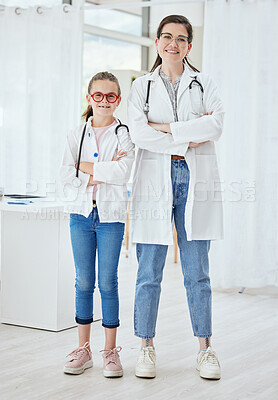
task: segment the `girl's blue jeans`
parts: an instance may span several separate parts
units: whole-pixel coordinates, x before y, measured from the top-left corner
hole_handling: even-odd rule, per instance
[[[203,337],[210,337],[212,334],[211,323],[211,291],[209,273],[209,263],[208,254],[210,246],[210,240],[199,240],[187,241],[187,237],[185,229],[185,207],[187,199],[189,182],[189,170],[185,160],[172,160],[171,165],[171,172],[173,195],[173,215],[177,232],[178,245],[180,250],[181,265],[183,274],[191,320],[194,336]],[[144,244],[138,243],[136,249],[139,266],[137,276],[134,313],[134,325],[135,335],[142,338],[149,339],[155,337],[155,332],[161,287],[162,276],[168,247],[167,245],[151,244]],[[174,304],[174,293],[168,293]]]
[[[119,326],[119,308],[118,285],[118,264],[124,231],[124,224],[119,222],[111,223],[100,223],[97,208],[95,206],[87,218],[79,214],[70,214],[70,224],[71,240],[76,272],[76,279],[75,283],[76,293],[76,322],[83,325],[90,324],[93,320],[93,295],[95,287],[96,275],[95,271],[96,251],[98,251],[98,286],[101,294],[102,314],[102,325],[107,328],[115,328]]]

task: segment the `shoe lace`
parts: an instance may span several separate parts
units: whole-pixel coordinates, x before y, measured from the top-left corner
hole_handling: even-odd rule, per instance
[[[207,349],[205,353],[204,351],[203,360],[201,360],[205,363],[208,363],[214,365],[218,365],[218,361],[216,355],[216,353],[210,349]]]
[[[146,363],[153,363],[155,362],[154,355],[155,357],[154,351],[148,348],[142,348],[143,353],[142,362],[144,363],[148,362]]]
[[[90,352],[88,348],[89,346],[89,342],[87,342],[82,346],[77,348],[67,355],[67,357],[71,356],[71,360],[77,360],[81,354],[85,351],[87,351],[89,355],[90,353]]]
[[[116,348],[106,350],[102,350],[99,352],[104,352],[104,357],[107,365],[110,363],[117,364],[118,360],[118,354],[122,349],[122,347],[121,346],[117,346]]]

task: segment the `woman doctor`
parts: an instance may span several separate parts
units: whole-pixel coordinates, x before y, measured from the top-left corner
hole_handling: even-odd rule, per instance
[[[173,243],[172,220],[175,223],[183,275],[194,336],[199,338],[200,350],[197,356],[197,369],[202,378],[213,379],[220,379],[220,365],[216,354],[211,347],[211,293],[208,254],[211,240],[222,238],[222,207],[219,186],[219,177],[214,143],[221,135],[224,114],[222,104],[215,85],[211,79],[200,72],[187,61],[192,47],[192,27],[188,19],[180,15],[170,15],[163,19],[158,27],[156,40],[157,58],[150,73],[135,80],[129,97],[128,112],[132,140],[139,148],[136,161],[133,192],[132,215],[134,219],[133,230],[133,241],[137,243],[137,257],[139,265],[136,285],[134,319],[135,335],[142,338],[142,346],[136,366],[136,377],[156,377],[155,354],[153,343],[155,332],[162,277],[168,246]]]

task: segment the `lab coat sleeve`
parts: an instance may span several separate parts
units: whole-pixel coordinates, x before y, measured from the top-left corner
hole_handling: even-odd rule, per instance
[[[68,189],[72,189],[75,193],[77,189],[72,186],[72,181],[76,175],[76,171],[75,164],[77,164],[80,136],[78,140],[77,135],[79,128],[75,130],[71,131],[67,137],[67,141],[60,170],[60,180],[64,189],[66,185]],[[78,193],[85,193],[87,186],[89,181],[90,175],[79,170],[78,176],[81,181],[81,185],[78,189]]]
[[[217,141],[220,137],[222,133],[224,114],[223,105],[218,93],[217,87],[211,78],[207,77],[204,83],[204,91],[203,104],[205,112],[206,113],[213,111],[212,115],[205,115],[196,119],[185,121],[172,122],[170,125],[170,129],[175,143],[193,142],[200,143],[206,141]]]
[[[131,132],[131,138],[134,144],[141,148],[152,152],[159,153],[184,156],[188,148],[188,144],[185,139],[183,142],[176,143],[171,134],[165,133],[154,129],[148,125],[148,120],[143,110],[145,102],[144,96],[147,89],[147,81],[144,93],[138,86],[141,82],[134,81],[128,98],[128,119]]]
[[[93,176],[95,181],[99,181],[108,184],[120,185],[124,185],[128,182],[130,175],[134,158],[134,150],[130,150],[127,155],[118,161],[108,161],[98,162],[94,164],[94,171]]]

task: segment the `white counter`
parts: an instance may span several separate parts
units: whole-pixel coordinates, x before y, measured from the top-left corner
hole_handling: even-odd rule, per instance
[[[72,327],[76,325],[74,317],[75,311],[74,301],[75,297],[74,281],[75,277],[74,265],[70,240],[69,215],[64,213],[62,204],[41,199],[31,200],[35,202],[27,205],[11,205],[6,202],[15,200],[5,198],[0,202],[1,220],[1,303],[0,322],[56,331]],[[100,302],[96,299],[96,305]]]
[[[0,211],[5,211],[28,212],[37,212],[39,211],[48,209],[49,210],[53,209],[54,210],[63,211],[63,204],[62,202],[52,201],[42,198],[38,199],[27,199],[26,200],[22,199],[16,199],[4,197],[4,198],[0,203]],[[8,202],[25,202],[29,201],[30,200],[33,202],[31,203],[26,205],[14,204],[8,204]]]

